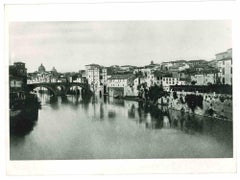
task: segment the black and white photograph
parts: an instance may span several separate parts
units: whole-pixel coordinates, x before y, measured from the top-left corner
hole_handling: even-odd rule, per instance
[[[132,159],[225,158],[233,158],[233,138],[232,67],[234,63],[232,56],[232,20],[157,20],[129,21],[69,21],[9,22],[9,122],[10,144],[10,160],[69,160]]]
[[[122,179],[126,175],[133,175],[144,179],[149,177],[141,175],[161,175],[215,173],[222,177],[222,173],[237,173],[238,126],[240,99],[238,87],[240,86],[238,65],[240,40],[239,34],[240,29],[237,11],[239,4],[235,2],[188,2],[114,3],[108,2],[100,3],[92,2],[76,4],[7,4],[4,8],[4,51],[3,55],[4,59],[0,77],[3,81],[2,103],[5,117],[0,132],[5,133],[2,137],[5,146],[3,159],[5,163],[7,176],[42,176],[57,175],[61,180],[67,175],[95,175],[99,176],[112,175]]]

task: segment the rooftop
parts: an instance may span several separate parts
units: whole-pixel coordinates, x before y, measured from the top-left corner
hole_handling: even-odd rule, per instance
[[[131,74],[115,74],[117,75],[113,75],[108,79],[129,79],[135,77],[135,75]]]
[[[194,62],[208,62],[205,60],[202,59],[198,60],[189,60],[188,63],[191,62],[189,63]]]
[[[225,57],[227,58],[223,58],[216,61],[218,61],[231,60],[233,59],[230,57]]]
[[[87,66],[95,66],[100,67],[100,65],[92,63],[93,64],[84,65]]]
[[[14,64],[26,64],[23,62],[14,62]]]

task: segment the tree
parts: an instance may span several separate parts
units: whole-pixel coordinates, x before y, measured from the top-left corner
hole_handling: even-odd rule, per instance
[[[195,81],[191,81],[191,85],[194,85],[198,82]]]
[[[174,90],[173,94],[173,98],[176,99],[178,98],[177,94]]]
[[[198,105],[201,109],[203,106],[203,97],[201,95],[189,94],[185,96],[185,100],[188,106],[192,111],[194,113],[195,110]]]
[[[160,97],[164,96],[165,93],[164,92],[162,87],[161,86],[157,86],[155,83],[155,85],[150,87],[149,92],[149,96],[150,100],[154,101],[155,103]]]

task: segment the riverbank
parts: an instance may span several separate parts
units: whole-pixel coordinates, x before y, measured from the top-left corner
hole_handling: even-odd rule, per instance
[[[164,96],[158,99],[157,102],[148,99],[148,100],[140,98],[136,96],[126,96],[122,97],[118,96],[113,98],[127,100],[131,101],[135,101],[155,106],[162,105],[171,109],[178,111],[184,111],[185,113],[194,114],[200,116],[206,117],[215,118],[219,120],[230,121],[232,121],[232,98],[229,96],[210,94],[204,93],[206,94],[199,94],[189,93],[177,92],[179,93],[175,93],[175,98],[172,92],[169,96]],[[200,99],[191,100],[191,102],[187,103],[186,98],[186,96],[190,95],[192,99],[192,97],[200,97]],[[190,107],[188,106],[192,104],[194,103],[197,105],[194,107]]]
[[[37,94],[25,94],[24,98],[11,100],[11,106],[9,110],[10,120],[10,132],[13,134],[21,134],[24,132],[26,132],[26,128],[27,128],[30,126],[37,120],[38,116],[38,111],[41,107],[41,103],[38,99],[36,95]]]

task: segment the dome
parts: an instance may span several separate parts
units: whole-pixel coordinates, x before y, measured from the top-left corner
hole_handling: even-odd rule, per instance
[[[53,72],[57,72],[57,71],[55,67],[53,67],[51,71]]]
[[[45,67],[41,64],[38,69],[38,72],[45,72]]]

